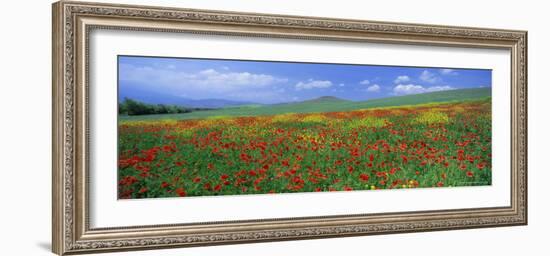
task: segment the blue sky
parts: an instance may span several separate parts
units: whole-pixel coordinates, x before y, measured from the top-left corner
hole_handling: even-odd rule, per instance
[[[120,95],[160,94],[191,99],[220,99],[268,104],[306,100],[324,96],[333,96],[345,99],[358,101],[386,97],[465,88],[491,87],[491,70],[448,68],[410,67],[304,63],[200,59],[141,57],[119,56],[119,85]]]

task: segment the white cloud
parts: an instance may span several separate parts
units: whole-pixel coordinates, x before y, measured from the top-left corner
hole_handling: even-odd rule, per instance
[[[270,75],[260,74],[255,74],[247,72],[219,72],[213,69],[208,69],[202,71],[198,73],[196,79],[193,80],[194,83],[205,86],[211,86],[222,85],[228,87],[234,86],[235,85],[240,86],[244,86],[261,87],[275,83],[281,80],[274,77]]]
[[[362,81],[358,84],[365,85],[369,85],[370,83],[370,81],[368,80],[364,80]]]
[[[374,84],[370,86],[367,89],[368,92],[379,92],[380,90],[380,86],[378,84]]]
[[[444,91],[448,90],[452,90],[457,89],[451,86],[446,85],[444,86],[433,86],[426,88],[426,92]]]
[[[344,83],[340,83],[339,85],[340,87],[344,87],[346,85]]]
[[[273,94],[264,93],[261,102],[275,102],[279,101],[283,92],[273,90],[275,85],[285,85],[288,79],[267,74],[246,72],[239,72],[226,70],[222,67],[216,69],[190,70],[183,70],[178,67],[175,69],[165,66],[167,65],[157,66],[153,65],[143,66],[128,64],[120,64],[120,81],[124,82],[124,86],[130,86],[140,91],[146,92],[149,91],[157,93],[176,95],[188,95],[187,97],[195,99],[214,98],[227,98],[233,100],[253,101],[256,102],[260,98],[251,94],[243,93],[249,91],[276,92]]]
[[[427,71],[429,70],[424,70],[421,74],[419,78],[421,80],[425,82],[431,83],[435,83],[441,80],[439,79],[441,78],[437,77],[434,73]]]
[[[393,93],[396,95],[402,95],[417,94],[431,92],[439,91],[452,90],[456,88],[449,86],[446,85],[444,86],[437,86],[425,87],[421,85],[409,84],[399,84],[393,88]]]
[[[409,77],[405,75],[400,75],[402,76],[398,76],[394,81],[395,84],[399,84],[404,83],[410,81],[410,78]]]
[[[332,82],[327,80],[318,80],[308,79],[308,81],[306,82],[300,82],[295,85],[296,90],[308,89],[319,88],[328,88],[332,86]]]
[[[424,86],[411,84],[402,85],[404,84],[399,84],[393,88],[393,92],[398,95],[402,95],[413,94],[423,93],[425,90]]]
[[[187,72],[171,69],[149,67],[151,66],[137,67],[132,65],[124,64],[121,66],[120,79],[123,81],[129,81],[156,87],[160,89],[179,90],[177,89],[194,90],[203,90],[224,92],[247,88],[256,88],[265,87],[277,83],[282,83],[288,81],[286,78],[280,78],[266,74],[259,74],[247,72],[232,72],[218,71],[214,69],[207,69],[196,72]]]
[[[458,75],[458,71],[457,73],[454,69],[440,69],[439,72],[443,75]]]

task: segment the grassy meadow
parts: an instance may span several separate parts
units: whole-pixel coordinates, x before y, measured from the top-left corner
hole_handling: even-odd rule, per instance
[[[176,114],[165,114],[119,117],[118,197],[122,199],[192,196],[366,190],[491,185],[491,107],[490,88],[445,91],[356,102],[330,97],[295,103],[272,105],[252,105]]]

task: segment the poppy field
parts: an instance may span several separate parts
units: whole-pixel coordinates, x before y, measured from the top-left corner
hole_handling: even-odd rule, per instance
[[[362,109],[334,112],[306,113],[285,113],[273,115],[243,116],[210,116],[198,119],[120,120],[118,127],[118,198],[123,199],[253,194],[423,188],[491,185],[491,98],[472,101],[421,104],[417,105]]]

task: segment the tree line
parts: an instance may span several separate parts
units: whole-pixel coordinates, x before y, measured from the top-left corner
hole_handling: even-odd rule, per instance
[[[194,110],[201,110],[196,108],[188,108],[176,105],[154,104],[149,104],[128,98],[126,98],[121,102],[119,104],[119,114],[128,115],[139,115],[162,114],[169,114],[188,113]]]

